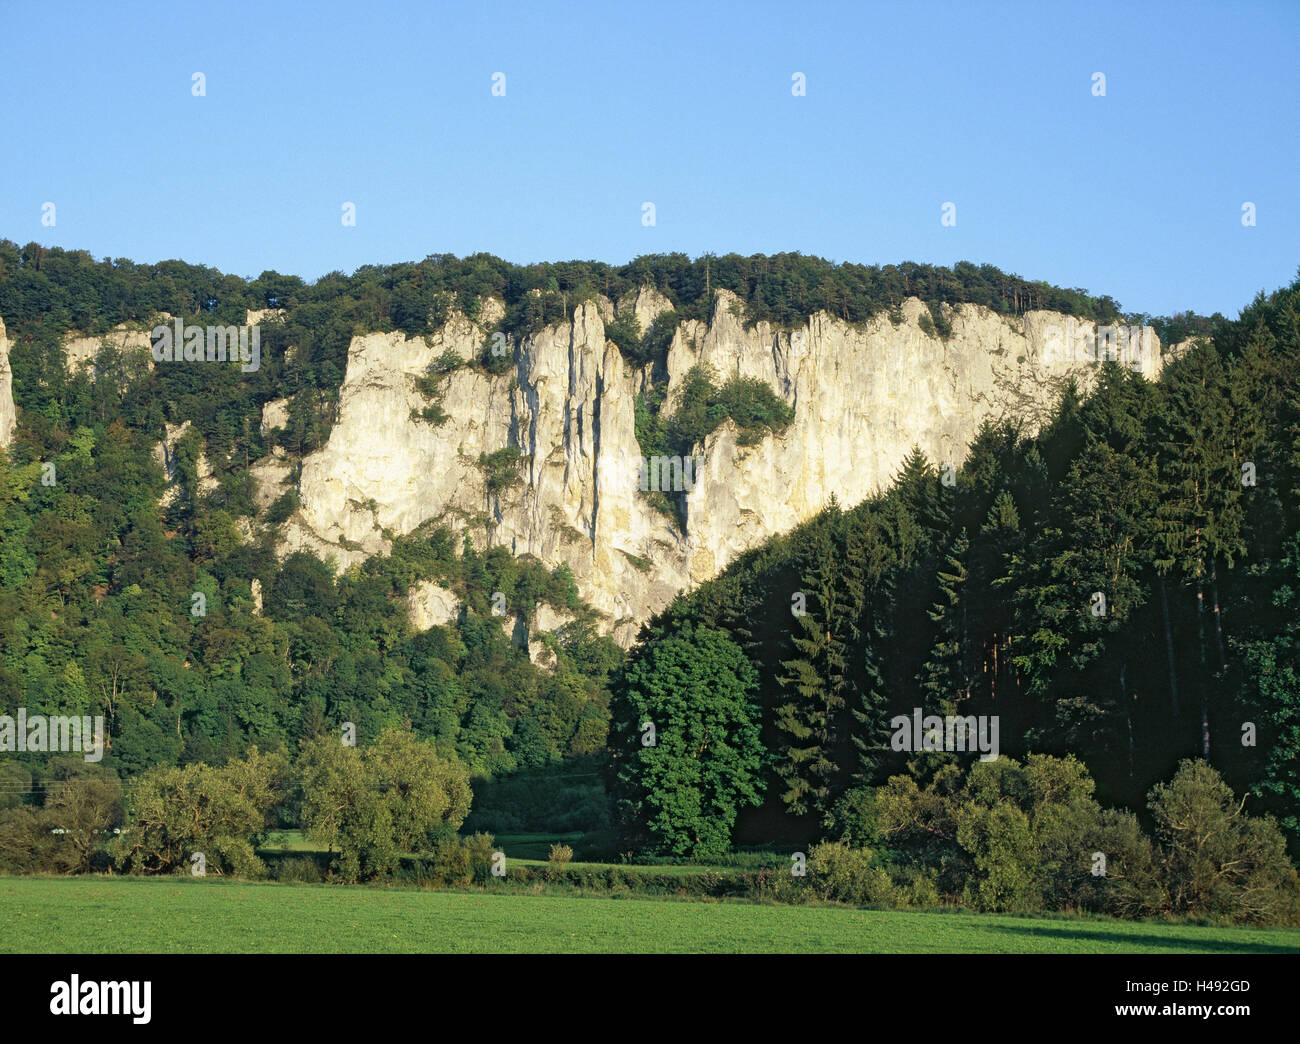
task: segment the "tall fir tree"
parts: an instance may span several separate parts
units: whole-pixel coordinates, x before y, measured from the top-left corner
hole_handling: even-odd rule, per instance
[[[1241,543],[1241,471],[1231,456],[1233,415],[1224,369],[1215,346],[1201,342],[1168,368],[1162,380],[1164,399],[1158,426],[1159,467],[1164,493],[1156,518],[1159,553],[1155,565],[1163,577],[1175,571],[1191,591],[1195,606],[1199,671],[1195,678],[1200,707],[1201,754],[1208,760],[1211,748],[1210,704],[1216,676],[1222,676],[1222,657],[1214,668],[1208,653],[1206,596],[1221,556],[1230,566],[1244,549]]]
[[[801,573],[801,593],[805,601],[802,611],[795,615],[791,639],[794,655],[782,663],[783,673],[778,682],[786,700],[776,709],[776,725],[784,737],[784,748],[778,762],[778,774],[785,786],[782,797],[791,814],[802,815],[825,812],[833,781],[839,770],[835,757],[840,719],[847,707],[848,637],[853,627],[840,579],[839,533],[843,519],[836,504],[817,523],[805,549],[805,565]]]

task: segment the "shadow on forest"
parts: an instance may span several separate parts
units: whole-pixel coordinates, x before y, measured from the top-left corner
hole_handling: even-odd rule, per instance
[[[1170,949],[1179,949],[1192,952],[1251,953],[1300,953],[1300,946],[1217,939],[1203,939],[1162,935],[1137,931],[1110,932],[1043,924],[1036,926],[1017,926],[991,925],[988,930],[1044,938],[1056,938],[1073,941],[1086,940]]]

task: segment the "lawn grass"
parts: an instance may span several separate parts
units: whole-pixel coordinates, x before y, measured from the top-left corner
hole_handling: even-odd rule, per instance
[[[0,878],[0,952],[44,953],[209,952],[943,952],[961,953],[1148,952],[1300,952],[1300,931],[971,914],[857,910],[844,908],[762,905],[739,902],[693,902],[494,893],[490,890],[450,891],[226,881],[179,878]]]

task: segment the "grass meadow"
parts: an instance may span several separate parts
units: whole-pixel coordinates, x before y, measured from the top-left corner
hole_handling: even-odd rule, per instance
[[[847,908],[496,893],[490,889],[451,891],[168,878],[0,877],[0,953],[193,953],[436,952],[461,953],[573,952],[878,953],[1300,953],[1300,931],[1089,919],[1033,918],[954,912],[871,911]]]

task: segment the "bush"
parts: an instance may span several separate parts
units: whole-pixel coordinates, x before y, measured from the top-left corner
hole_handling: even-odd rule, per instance
[[[1285,839],[1272,816],[1259,819],[1246,816],[1229,787],[1214,768],[1201,760],[1184,760],[1172,780],[1151,790],[1149,805],[1161,851],[1170,907],[1174,912],[1226,916],[1254,923],[1295,921],[1300,905],[1300,881],[1286,854]]]
[[[560,843],[555,843],[551,845],[548,859],[551,865],[557,867],[563,867],[571,861],[573,857],[573,850],[569,845]]]
[[[870,847],[878,843],[881,837],[874,787],[858,786],[847,790],[835,804],[826,824],[829,835],[856,847]]]
[[[53,838],[39,823],[37,809],[21,807],[0,810],[0,873],[11,874],[49,872]]]
[[[436,845],[431,859],[423,861],[421,865],[421,879],[436,884],[447,886],[463,886],[474,882],[474,869],[471,862],[469,847],[458,838],[446,838],[439,841]]]
[[[515,367],[513,347],[506,350],[494,350],[494,341],[500,333],[504,335],[504,331],[494,331],[488,335],[477,358],[478,365],[489,373],[495,375],[502,375]]]
[[[300,506],[298,493],[296,489],[291,489],[279,497],[267,510],[266,521],[274,526],[285,522]]]
[[[233,760],[218,769],[199,763],[179,768],[157,765],[142,775],[130,800],[129,826],[112,844],[126,872],[152,874],[190,874],[195,854],[202,853],[207,874],[252,878],[264,876],[265,866],[255,853],[256,846],[264,840],[269,818],[287,779],[288,761],[280,754],[262,755],[254,746],[245,760]]]
[[[459,827],[468,812],[471,798],[467,767],[457,759],[439,757],[434,746],[417,739],[407,730],[385,729],[374,743],[364,748],[343,746],[332,736],[308,742],[298,763],[302,773],[302,824],[307,836],[332,850],[338,850],[337,869],[342,880],[348,883],[388,875],[402,862],[399,853],[422,850],[430,838]],[[450,856],[440,848],[438,855]]]
[[[280,861],[275,869],[274,876],[277,881],[288,883],[304,883],[313,884],[323,882],[323,877],[320,868],[314,859],[300,857]]]
[[[667,355],[681,318],[675,310],[669,310],[657,316],[641,339],[639,361],[647,361]]]
[[[891,897],[894,905],[913,908],[934,908],[940,906],[942,901],[935,873],[924,868],[905,868],[897,873],[891,893]]]
[[[463,844],[468,854],[471,873],[476,884],[483,884],[490,878],[493,855],[496,850],[496,841],[490,833],[478,832],[463,840]]]
[[[810,883],[820,896],[827,899],[856,904],[888,902],[892,889],[890,875],[883,869],[874,865],[871,851],[854,848],[841,842],[826,842],[813,846],[809,854],[807,871]]]
[[[644,361],[642,351],[642,339],[639,321],[632,312],[620,312],[609,322],[605,323],[605,333],[606,339],[614,342],[624,356],[636,362]]]
[[[967,884],[964,894],[964,902],[986,911],[1033,910],[1042,907],[1042,896],[1038,851],[1029,817],[1024,811],[1004,801],[989,808],[968,804],[958,811],[958,841],[974,858],[978,873]]]
[[[518,447],[508,446],[489,454],[480,453],[478,464],[485,477],[487,491],[490,495],[497,494],[510,487],[523,482],[519,469],[524,457]]]

